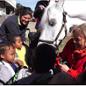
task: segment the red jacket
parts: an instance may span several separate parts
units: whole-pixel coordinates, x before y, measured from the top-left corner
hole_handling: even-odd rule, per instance
[[[56,64],[57,63],[58,65],[58,58],[61,57],[63,61],[64,60],[67,61],[68,64],[70,68],[67,73],[71,75],[71,76],[75,78],[80,74],[85,71],[86,59],[86,49],[80,50],[75,50],[73,41],[71,38],[66,45],[63,50],[59,55],[60,56],[57,56]]]

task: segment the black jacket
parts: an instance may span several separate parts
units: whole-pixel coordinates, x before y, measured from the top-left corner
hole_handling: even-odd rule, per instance
[[[42,6],[47,7],[49,2],[50,1],[38,1],[36,5],[34,13],[34,17],[39,19],[39,21],[40,21],[43,14],[44,10],[40,10],[39,5],[44,5]]]
[[[33,74],[27,77],[17,81],[18,82],[12,83],[15,85],[43,85],[48,84],[48,83],[51,79],[53,77],[50,73],[46,73],[40,74],[42,73],[38,74],[40,73],[31,73]]]
[[[10,16],[2,23],[0,30],[0,34],[2,37],[3,35],[5,39],[8,39],[9,36],[14,35],[21,35],[22,39],[25,40],[25,33],[26,29],[24,28],[27,28],[23,26],[18,24],[18,16],[14,15]]]

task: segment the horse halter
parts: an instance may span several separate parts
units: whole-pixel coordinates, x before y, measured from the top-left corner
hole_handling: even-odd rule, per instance
[[[67,14],[64,10],[63,13],[63,22],[61,28],[54,41],[50,41],[44,40],[39,39],[39,42],[43,42],[49,44],[54,44],[54,46],[58,48],[64,38],[65,38],[67,34],[66,21],[67,23],[66,16]],[[61,40],[60,41],[58,45],[57,46],[57,41],[64,27],[65,31],[65,35],[63,39]]]

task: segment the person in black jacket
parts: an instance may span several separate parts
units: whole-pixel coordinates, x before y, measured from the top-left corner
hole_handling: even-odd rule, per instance
[[[2,24],[0,30],[0,38],[2,38],[6,40],[8,40],[9,36],[14,35],[12,34],[16,35],[21,34],[22,40],[25,41],[25,32],[28,24],[32,18],[32,14],[33,12],[31,8],[27,7],[22,7],[22,9],[20,13],[18,14],[20,15],[13,15],[7,18]]]
[[[35,27],[38,31],[40,28],[40,26],[39,25],[42,17],[45,9],[48,5],[49,4],[49,0],[41,0],[37,2],[34,13],[34,17],[36,18],[37,22]]]

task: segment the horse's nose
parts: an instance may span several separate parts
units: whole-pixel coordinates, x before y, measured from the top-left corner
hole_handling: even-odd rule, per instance
[[[55,26],[56,22],[56,20],[55,19],[51,19],[49,22],[50,27],[51,26]]]

